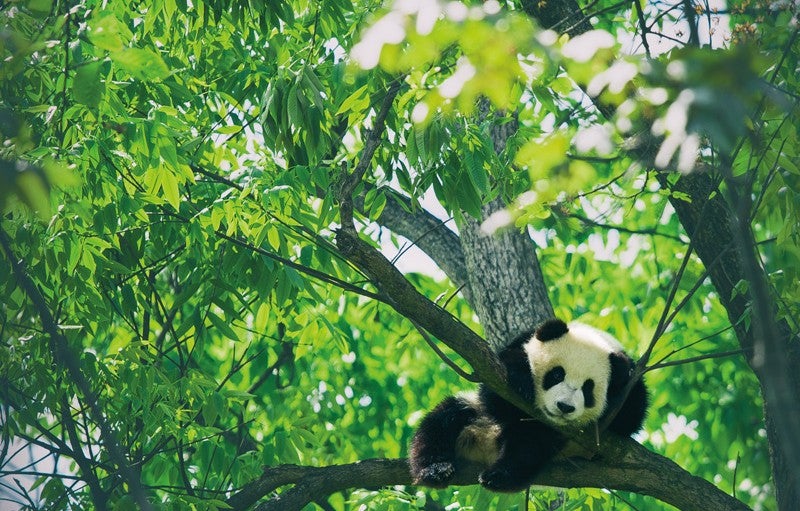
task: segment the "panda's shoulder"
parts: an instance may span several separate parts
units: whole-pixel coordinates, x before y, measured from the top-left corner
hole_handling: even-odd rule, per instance
[[[525,344],[529,341],[535,336],[536,330],[526,330],[521,333],[512,339],[501,351],[508,351],[521,350]]]

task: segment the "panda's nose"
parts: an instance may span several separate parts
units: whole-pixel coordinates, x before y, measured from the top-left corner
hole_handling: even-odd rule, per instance
[[[575,407],[567,403],[560,401],[558,403],[557,401],[557,406],[561,412],[567,414],[575,411]]]

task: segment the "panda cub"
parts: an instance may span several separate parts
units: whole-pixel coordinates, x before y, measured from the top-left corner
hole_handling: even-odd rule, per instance
[[[410,446],[410,469],[415,484],[439,488],[446,487],[460,463],[478,463],[485,468],[478,478],[481,484],[492,491],[513,492],[527,488],[543,466],[564,448],[568,438],[551,426],[583,427],[603,419],[605,414],[616,407],[631,376],[634,363],[616,339],[606,333],[580,323],[567,324],[557,318],[545,322],[534,333],[521,336],[498,354],[506,368],[510,385],[520,396],[533,403],[542,418],[533,419],[484,385],[475,392],[448,397],[423,418]],[[646,412],[648,397],[641,377],[634,385],[623,405],[608,427],[613,433],[628,436],[640,429]]]

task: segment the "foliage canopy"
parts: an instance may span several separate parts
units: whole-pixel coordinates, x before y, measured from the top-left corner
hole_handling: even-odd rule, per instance
[[[794,361],[800,313],[800,141],[797,3],[733,1],[717,10],[702,2],[587,2],[569,18],[551,19],[557,7],[524,2],[430,2],[359,0],[241,2],[162,0],[148,2],[33,0],[0,4],[0,134],[0,254],[0,500],[29,509],[130,509],[152,503],[160,509],[245,509],[235,498],[269,466],[322,466],[404,456],[415,424],[441,398],[469,385],[452,366],[469,368],[475,355],[444,344],[445,361],[426,342],[430,328],[397,308],[397,294],[344,251],[337,234],[352,224],[364,242],[390,257],[417,291],[475,332],[504,336],[514,332],[490,332],[475,312],[465,274],[447,263],[454,252],[425,242],[449,239],[476,220],[485,221],[490,203],[506,204],[483,224],[484,230],[530,232],[553,309],[559,317],[583,320],[614,333],[632,353],[648,353],[652,411],[638,441],[754,509],[773,509],[792,475],[775,479],[768,447],[782,449],[764,423],[764,381],[757,358],[766,345],[744,343],[752,324],[763,324],[759,303],[794,339],[784,355]],[[524,508],[525,495],[493,495],[474,485],[429,492],[401,481],[381,489],[360,489],[314,495],[308,509]],[[716,240],[699,239],[680,212],[697,206],[701,226],[724,224],[701,206],[710,199],[724,200],[745,237],[716,241],[719,257],[753,249],[766,294],[753,272],[722,289],[703,250]],[[536,505],[570,509],[669,509],[649,496],[610,489],[532,491]],[[702,196],[682,184],[698,175],[714,184]],[[294,476],[262,494],[268,510]],[[420,245],[443,271],[430,271],[413,245]]]

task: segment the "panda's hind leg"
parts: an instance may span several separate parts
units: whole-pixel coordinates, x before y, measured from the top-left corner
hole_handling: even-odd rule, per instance
[[[411,473],[414,483],[437,488],[445,488],[456,471],[456,452],[457,440],[464,428],[473,423],[478,415],[476,410],[463,398],[452,396],[445,399],[423,418],[412,440],[409,459]]]
[[[498,492],[515,492],[523,490],[531,485],[536,475],[565,445],[564,437],[553,429],[541,423],[534,421],[525,421],[512,425],[506,425],[503,429],[500,439],[500,456],[493,464],[480,474],[479,481],[485,488]]]

